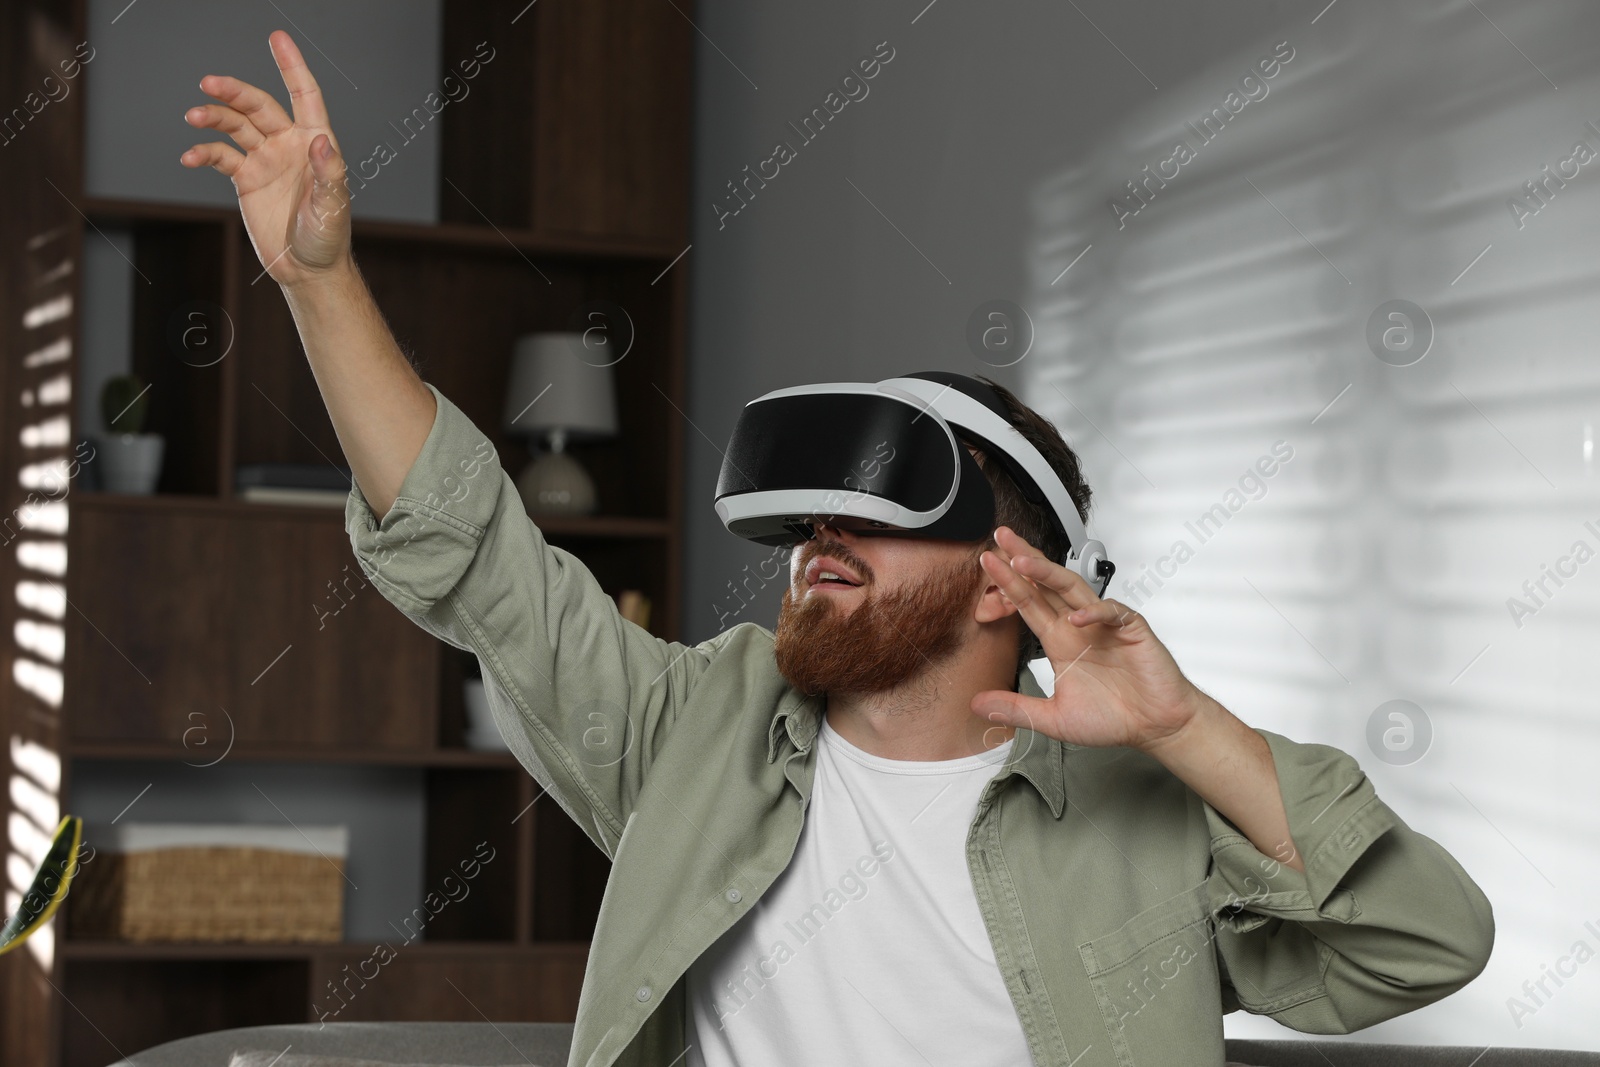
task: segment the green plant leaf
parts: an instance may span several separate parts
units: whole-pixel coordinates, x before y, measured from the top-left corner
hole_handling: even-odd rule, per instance
[[[82,819],[69,815],[63,817],[52,842],[17,910],[0,928],[0,956],[17,947],[49,920],[67,894],[69,884],[79,865],[76,860],[82,837]]]

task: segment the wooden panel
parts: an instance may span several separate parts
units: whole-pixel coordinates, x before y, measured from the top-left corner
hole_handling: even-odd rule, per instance
[[[449,950],[408,948],[397,940],[365,948],[319,953],[312,968],[312,1017],[330,1022],[417,1020],[463,1021],[574,1022],[587,956],[587,945],[551,946],[455,952]]]
[[[518,229],[531,227],[533,201],[530,192],[534,147],[530,69],[533,61],[536,19],[531,12],[517,18],[528,0],[444,0],[442,15],[441,73],[458,79],[438,120],[441,127],[439,214],[440,221]]]
[[[235,1027],[305,1022],[307,1014],[309,964],[303,960],[255,961],[76,961],[67,968],[63,1067],[99,1067],[158,1044],[196,1034]]]
[[[517,832],[518,866],[517,872],[518,886],[515,917],[515,940],[520,944],[526,944],[532,940],[536,834],[538,821],[533,809],[544,792],[542,787],[531,775],[525,774],[519,779],[518,816],[513,824]]]
[[[440,649],[439,697],[438,710],[438,744],[445,749],[464,749],[468,723],[463,686],[465,680],[476,666],[475,654],[467,651],[445,646]]]
[[[226,704],[220,686],[229,657],[227,629],[229,614],[220,583],[227,553],[219,524],[184,511],[145,514],[83,505],[74,506],[69,536],[69,597],[78,609],[68,612],[65,693],[66,719],[71,740],[107,739],[181,740],[191,710],[206,713],[214,722],[218,707]]]
[[[517,899],[527,889],[519,883],[520,842],[516,824],[521,793],[519,780],[528,776],[521,768],[498,773],[476,770],[433,769],[427,775],[427,819],[423,893],[437,894],[431,906],[425,895],[423,907],[438,912],[426,924],[422,935],[429,940],[511,940],[515,936]],[[415,923],[406,928],[409,934],[418,929]]]
[[[0,96],[5,112],[0,128],[0,300],[0,508],[6,519],[0,539],[0,588],[6,590],[0,611],[0,631],[12,638],[21,619],[48,627],[64,621],[17,601],[17,582],[59,582],[59,576],[22,567],[17,556],[17,538],[60,546],[61,536],[36,527],[21,535],[17,512],[59,491],[59,485],[37,493],[18,478],[24,466],[73,457],[75,394],[41,398],[38,389],[47,381],[75,375],[80,337],[75,302],[81,299],[82,225],[71,200],[80,196],[82,93],[87,67],[74,59],[86,20],[81,4],[46,0],[13,0],[0,5]],[[47,1067],[58,1062],[62,1006],[53,984],[61,981],[62,962],[48,950],[55,930],[47,929],[0,958],[0,1063],[10,1067]],[[0,657],[0,733],[9,741],[1,763],[10,779],[9,743],[19,739],[59,753],[62,720],[48,683],[35,692],[18,684],[20,665],[43,682],[55,667],[40,651],[22,649],[9,638]],[[61,444],[30,448],[22,445],[22,427],[65,417]],[[12,839],[11,790],[0,796],[0,821],[7,827],[0,857],[10,867],[23,840]],[[32,316],[28,311],[47,308],[69,313]],[[65,357],[45,363],[38,359],[53,352]]]
[[[694,6],[687,0],[672,4],[651,0],[543,0],[531,13],[538,20],[533,74],[537,95],[534,110],[534,226],[544,231],[687,240],[689,166]]]
[[[158,493],[218,493],[218,452],[221,441],[223,354],[232,344],[232,321],[222,309],[223,292],[218,268],[223,246],[223,226],[154,224],[134,228],[134,259],[138,272],[133,281],[132,368],[151,386],[144,398],[149,405],[145,432],[161,433],[165,441]],[[94,398],[95,423],[82,431],[96,439],[107,434],[98,396]],[[86,238],[101,240],[92,229]]]
[[[530,9],[524,0],[462,1],[445,4],[442,61],[446,71],[463,72],[462,63],[493,54],[463,86],[470,93],[443,110],[441,220],[533,228],[542,233],[664,241],[679,244],[687,239],[693,44],[693,5],[686,0],[544,0]],[[491,145],[494,163],[485,165]]]
[[[228,685],[241,742],[292,743],[303,748],[429,748],[434,744],[439,643],[384,599],[367,581],[354,557],[341,517],[328,521],[318,519],[237,519],[228,523],[233,655]]]
[[[545,795],[534,807],[538,820],[535,835],[533,941],[589,940],[592,936],[611,867],[609,860],[554,800]]]
[[[238,318],[233,372],[236,401],[234,454],[237,465],[270,462],[327,464],[330,468],[347,464],[281,289],[265,279],[260,283],[238,285]],[[246,280],[260,274],[261,267],[248,241],[233,242],[234,267]]]
[[[81,611],[69,618],[69,717],[74,741],[181,741],[193,712],[228,710],[238,746],[265,745],[306,749],[425,749],[434,745],[438,642],[380,597],[359,571],[339,516],[253,517],[210,508],[111,508],[81,507],[72,528],[73,600]]]

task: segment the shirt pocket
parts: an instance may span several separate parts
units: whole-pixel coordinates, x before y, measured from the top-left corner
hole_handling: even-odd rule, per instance
[[[1203,881],[1132,916],[1118,928],[1079,945],[1079,951],[1117,1062],[1124,1067],[1167,1067],[1186,1058],[1196,1063],[1205,1058],[1209,1034],[1220,1057],[1222,1045],[1221,982],[1213,946],[1216,926],[1210,914],[1208,883]]]

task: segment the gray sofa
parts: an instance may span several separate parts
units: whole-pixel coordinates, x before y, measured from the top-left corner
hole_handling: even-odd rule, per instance
[[[231,1029],[185,1038],[136,1053],[112,1067],[226,1067],[235,1049],[291,1050],[292,1055],[327,1055],[405,1063],[532,1067],[565,1067],[572,1024],[525,1023],[394,1022],[280,1025]],[[1406,1046],[1337,1042],[1228,1040],[1228,1059],[1260,1067],[1510,1067],[1600,1067],[1600,1053],[1445,1046]]]

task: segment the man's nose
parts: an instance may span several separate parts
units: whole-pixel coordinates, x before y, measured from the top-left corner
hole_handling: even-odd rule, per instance
[[[837,540],[853,547],[855,541],[860,537],[857,532],[847,530],[831,523],[813,523],[813,532],[818,540]]]

